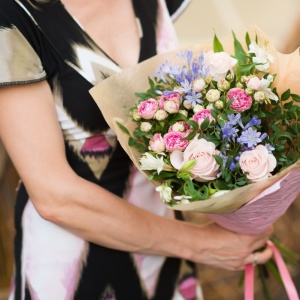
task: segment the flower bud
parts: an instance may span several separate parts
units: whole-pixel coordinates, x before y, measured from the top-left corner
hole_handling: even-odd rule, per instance
[[[217,100],[214,104],[217,109],[222,109],[224,105],[222,101],[221,100]]]
[[[179,109],[179,104],[174,101],[165,101],[164,105],[164,109],[165,109],[167,113],[172,114],[177,113]]]
[[[231,81],[234,79],[234,75],[231,73],[226,76],[226,80]]]
[[[184,163],[184,164],[180,170],[181,172],[185,172],[187,171],[196,165],[197,161],[195,160],[188,160],[188,161]]]
[[[141,120],[141,116],[139,114],[137,109],[134,109],[132,113],[132,116],[135,121],[140,121]]]
[[[140,127],[141,131],[145,132],[149,132],[152,127],[151,123],[147,122],[142,122]]]
[[[149,150],[155,152],[155,153],[159,153],[165,151],[165,144],[164,140],[161,135],[161,134],[156,133],[149,141]]]
[[[186,99],[183,103],[183,106],[187,109],[189,110],[192,109],[192,104],[188,103]]]
[[[210,74],[209,76],[206,77],[205,80],[206,83],[209,84],[212,82],[213,78]]]
[[[185,110],[180,110],[177,112],[187,117],[188,116],[188,112]]]
[[[218,99],[219,101],[220,95],[220,91],[216,89],[212,89],[208,91],[206,95],[206,99],[211,103],[216,102]]]
[[[172,131],[175,132],[184,132],[185,128],[182,122],[176,122],[172,127]]]
[[[253,94],[253,90],[250,88],[246,88],[245,91],[247,95],[252,95]]]
[[[254,95],[254,100],[259,103],[262,104],[266,98],[265,94],[261,91],[257,91],[259,92],[255,92]]]
[[[245,83],[247,81],[248,77],[244,75],[243,75],[240,80],[241,80],[242,83]]]
[[[244,86],[241,82],[237,82],[236,85],[237,88],[243,89],[244,87]]]
[[[206,84],[204,80],[205,79],[200,78],[196,78],[198,79],[194,80],[192,87],[194,91],[195,90],[197,92],[201,92],[204,87]]]
[[[230,83],[226,80],[222,79],[224,80],[219,80],[217,84],[218,89],[222,91],[226,91],[229,90],[230,86]]]
[[[196,104],[193,109],[194,114],[195,113],[204,109],[205,108],[201,105],[200,104]]]
[[[168,113],[164,110],[159,110],[155,113],[154,118],[159,121],[165,120],[168,116]]]

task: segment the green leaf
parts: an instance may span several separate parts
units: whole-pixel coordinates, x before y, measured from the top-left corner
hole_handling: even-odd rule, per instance
[[[192,181],[190,178],[186,178],[185,181],[184,188],[185,194],[190,196],[194,199],[199,200],[204,200],[208,198],[209,196],[209,194],[207,186],[204,185],[199,191],[196,190]],[[201,193],[202,192],[204,193]]]
[[[295,102],[300,102],[300,95],[294,94],[290,94],[290,95]]]
[[[287,90],[282,94],[281,99],[283,101],[285,101],[289,99],[290,97],[290,89]]]
[[[213,49],[215,53],[219,52],[223,52],[224,51],[223,47],[221,43],[216,35],[217,34],[214,34],[213,45]]]
[[[220,144],[220,139],[216,136],[210,135],[206,135],[205,139],[209,142],[210,142],[214,143],[216,147]]]
[[[215,159],[218,165],[222,167],[223,165],[223,160],[221,156],[217,155],[213,155],[213,156]]]
[[[234,38],[234,42],[235,56],[238,60],[240,65],[241,64],[245,64],[247,61],[247,55],[243,48],[241,44],[236,37],[235,33],[232,31],[233,36]]]
[[[223,181],[221,180],[217,180],[213,182],[214,187],[218,190],[226,190],[228,189],[228,185]]]
[[[128,135],[130,136],[130,134],[128,130],[125,126],[118,122],[116,122],[120,129]]]
[[[257,63],[251,63],[247,64],[241,64],[236,67],[236,70],[238,74],[249,74],[253,68],[257,65],[260,65]]]
[[[184,140],[191,140],[196,136],[197,132],[195,131],[194,131],[190,133],[187,137],[181,139]]]
[[[188,125],[192,127],[194,131],[198,131],[199,127],[198,123],[196,121],[192,120],[188,120],[187,123]]]
[[[249,46],[251,43],[250,37],[248,32],[247,31],[245,38],[246,43],[248,50],[249,48]]]
[[[139,143],[134,139],[131,137],[129,137],[128,141],[128,145],[131,147],[135,147],[140,153],[144,153],[147,150],[145,146]]]
[[[147,93],[137,93],[139,92],[136,93],[134,94],[142,100],[145,100],[149,98],[149,94]]]
[[[200,127],[202,131],[203,129],[203,131],[207,129],[207,128],[210,123],[210,121],[208,117],[206,118],[205,119],[201,124]]]

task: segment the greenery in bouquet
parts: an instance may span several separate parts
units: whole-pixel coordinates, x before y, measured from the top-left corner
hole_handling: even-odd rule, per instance
[[[266,179],[298,161],[300,157],[300,130],[299,126],[300,106],[300,96],[291,92],[288,86],[280,96],[276,88],[276,75],[270,71],[275,59],[271,54],[267,40],[260,45],[257,36],[252,42],[247,32],[242,44],[233,32],[234,53],[226,53],[216,34],[213,43],[213,50],[194,53],[188,50],[181,52],[158,66],[154,75],[148,78],[149,86],[147,91],[135,93],[138,98],[134,106],[130,108],[132,121],[136,123],[135,131],[131,132],[119,122],[119,126],[129,137],[129,146],[137,148],[140,153],[140,169],[148,173],[149,179],[159,183],[157,189],[163,202],[169,205],[181,204],[204,200],[215,195]],[[279,281],[281,281],[275,262],[271,260],[264,266],[259,266],[258,270],[266,299],[272,299],[266,283],[266,273],[272,272]],[[273,239],[286,261],[292,263],[298,262],[298,256]]]
[[[188,50],[177,53],[176,62],[166,61],[157,67],[156,74],[149,78],[149,90],[137,94],[138,100],[131,110],[131,118],[137,125],[132,134],[120,123],[121,129],[129,135],[129,145],[138,149],[140,153],[140,169],[148,171],[150,179],[162,183],[157,188],[163,201],[171,205],[207,199],[219,191],[230,190],[268,178],[297,161],[300,155],[299,121],[300,111],[300,95],[292,94],[289,88],[279,96],[273,83],[277,74],[270,74],[270,67],[275,58],[268,52],[268,42],[264,41],[263,45],[259,45],[256,37],[253,42],[246,32],[244,48],[233,32],[234,54],[226,53],[216,34],[213,43],[213,50],[194,53]]]

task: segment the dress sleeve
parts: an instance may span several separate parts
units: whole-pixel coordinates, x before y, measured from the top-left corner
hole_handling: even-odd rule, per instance
[[[179,47],[179,45],[175,29],[173,23],[176,18],[181,14],[189,2],[189,0],[158,0],[158,11],[157,18],[156,35],[157,53],[162,53],[175,50]]]
[[[186,8],[190,2],[190,0],[166,0],[166,5],[172,20],[173,21],[175,21],[181,14]]]
[[[0,85],[6,85],[23,84],[40,81],[46,79],[46,73],[42,65],[41,60],[36,50],[37,40],[35,33],[38,29],[28,15],[12,0],[1,0],[0,9]]]

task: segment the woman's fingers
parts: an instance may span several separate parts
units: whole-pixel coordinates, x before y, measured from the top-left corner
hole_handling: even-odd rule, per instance
[[[251,265],[263,264],[267,262],[273,255],[273,252],[270,246],[266,246],[266,248],[262,251],[255,251],[246,257],[244,264],[253,264]]]

